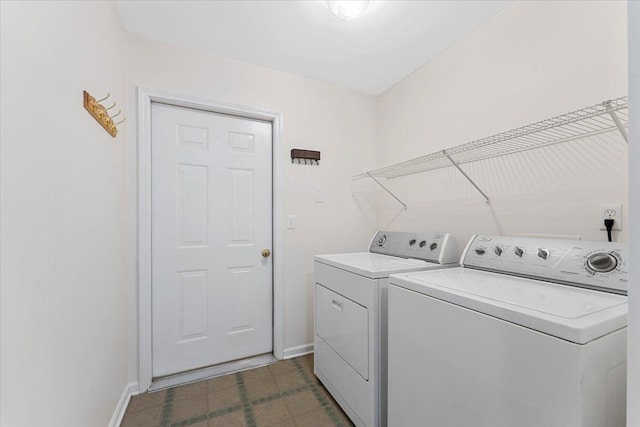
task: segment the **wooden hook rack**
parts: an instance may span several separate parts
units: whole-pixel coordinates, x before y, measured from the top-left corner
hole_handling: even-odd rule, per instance
[[[110,116],[108,111],[114,108],[116,104],[115,101],[111,107],[105,107],[100,103],[110,97],[110,93],[104,98],[97,100],[86,91],[83,91],[83,103],[84,107],[95,120],[114,138],[117,136],[118,130],[117,126],[127,119],[123,117],[119,122],[115,122],[113,118],[121,114],[121,110],[112,116]]]
[[[312,164],[319,165],[320,157],[320,151],[309,150],[303,149],[291,149],[291,159],[292,163],[299,162],[297,163]]]

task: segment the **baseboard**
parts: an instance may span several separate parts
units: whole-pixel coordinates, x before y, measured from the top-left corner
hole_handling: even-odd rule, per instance
[[[314,343],[309,343],[302,345],[286,348],[284,349],[283,354],[283,359],[288,359],[301,356],[306,354],[313,353],[314,349]]]
[[[119,427],[121,423],[128,405],[131,397],[139,394],[139,387],[138,382],[131,382],[126,385],[121,396],[110,421],[108,427]]]

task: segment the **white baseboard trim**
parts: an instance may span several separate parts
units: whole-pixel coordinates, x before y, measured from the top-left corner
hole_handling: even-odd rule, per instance
[[[108,427],[119,427],[121,423],[129,403],[132,396],[135,396],[139,394],[139,387],[138,382],[131,382],[126,385],[121,396],[110,421]]]
[[[283,354],[283,359],[288,359],[305,355],[314,352],[314,343],[309,343],[302,345],[286,348],[284,349]]]

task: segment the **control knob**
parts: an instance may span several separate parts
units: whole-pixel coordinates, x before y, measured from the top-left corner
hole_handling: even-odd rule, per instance
[[[610,253],[599,252],[592,255],[588,257],[587,262],[588,267],[597,272],[609,272],[615,269],[618,265],[618,261],[616,257]]]
[[[410,246],[412,246],[416,243],[416,239],[411,239],[409,242]]]
[[[419,243],[420,248],[423,248],[426,244],[426,240],[425,242],[424,240]]]
[[[499,246],[496,246],[494,250],[494,252],[497,256],[501,256],[503,252],[503,248]]]
[[[522,257],[524,253],[524,250],[521,248],[516,246],[514,250],[515,255],[519,256],[517,257]]]
[[[538,257],[539,257],[546,260],[549,255],[549,250],[540,248],[539,247],[537,253]]]
[[[378,246],[383,246],[386,241],[386,235],[383,235],[378,238],[377,243]]]
[[[437,242],[436,244],[435,242],[430,245],[430,250],[432,250],[432,251],[436,249],[437,247]]]
[[[475,253],[478,255],[484,255],[486,251],[484,247],[478,247],[476,248],[475,249]]]

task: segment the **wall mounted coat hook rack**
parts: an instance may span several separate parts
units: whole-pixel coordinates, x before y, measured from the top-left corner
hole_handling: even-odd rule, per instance
[[[111,136],[115,138],[118,132],[117,126],[126,120],[126,116],[120,121],[116,123],[112,119],[122,113],[120,109],[117,114],[110,116],[108,112],[116,106],[115,101],[110,107],[106,108],[100,103],[110,97],[110,93],[107,93],[107,96],[99,100],[97,100],[86,91],[83,91],[83,106],[89,113]]]
[[[301,164],[301,163],[315,165],[319,165],[320,157],[320,151],[307,150],[299,149],[291,149],[291,159],[292,163],[296,163]]]

